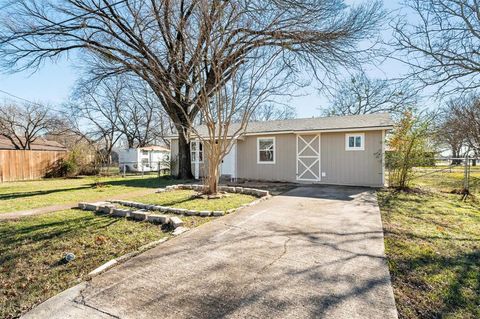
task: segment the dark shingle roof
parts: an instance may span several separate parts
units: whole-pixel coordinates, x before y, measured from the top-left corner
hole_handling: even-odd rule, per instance
[[[393,121],[388,113],[377,113],[373,114],[344,116],[336,116],[312,118],[306,118],[285,120],[250,122],[248,125],[245,133],[252,135],[265,133],[288,132],[317,131],[340,130],[378,128],[382,128],[389,129],[393,127]],[[200,135],[204,135],[208,134],[204,125],[196,128]],[[238,124],[232,124],[229,131],[233,134],[238,128]]]

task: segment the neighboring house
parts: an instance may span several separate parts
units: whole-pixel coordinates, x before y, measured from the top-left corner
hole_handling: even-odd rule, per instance
[[[30,146],[30,150],[35,151],[67,151],[67,148],[61,144],[55,141],[51,141],[43,138],[37,138]],[[15,150],[16,148],[14,144],[7,138],[0,136],[0,150]]]
[[[384,157],[386,131],[393,129],[393,123],[388,113],[377,113],[377,114],[298,119],[278,121],[250,122],[244,135],[236,141],[232,149],[224,159],[221,168],[221,174],[226,177],[238,179],[277,181],[366,186],[383,186],[385,182]],[[206,162],[203,152],[203,146],[197,137],[191,142],[192,160],[192,168],[197,178],[202,176]],[[178,156],[178,139],[174,137],[171,140],[171,152],[173,161]],[[198,131],[201,136],[206,133],[204,127],[198,127]],[[177,173],[174,168],[173,174]]]
[[[170,150],[167,148],[159,146],[148,146],[146,147],[134,148],[118,151],[119,163],[119,167],[121,172],[125,171],[130,172],[149,172],[169,169],[170,155]]]

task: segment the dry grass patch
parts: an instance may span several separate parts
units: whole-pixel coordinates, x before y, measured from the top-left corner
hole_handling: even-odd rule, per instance
[[[0,318],[10,318],[15,317],[31,308],[35,305],[80,282],[89,272],[107,261],[135,250],[143,245],[168,235],[158,226],[148,223],[127,221],[126,219],[97,216],[90,212],[78,210],[68,210],[35,217],[31,217],[16,221],[0,222]],[[65,252],[73,252],[76,256],[75,260],[67,264],[59,262]],[[191,221],[192,225],[199,225],[195,221]]]
[[[480,318],[480,204],[474,201],[461,202],[459,196],[432,192],[402,192],[388,190],[378,192],[385,235],[386,252],[392,279],[398,311],[401,318]]]

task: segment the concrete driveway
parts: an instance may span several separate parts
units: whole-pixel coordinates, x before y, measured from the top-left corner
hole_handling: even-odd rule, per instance
[[[45,302],[27,314],[25,318],[278,318],[395,318],[397,314],[388,270],[384,254],[383,234],[379,210],[373,190],[361,188],[325,186],[298,187],[298,188],[232,215],[226,216],[198,228],[142,254],[90,281],[77,286]]]

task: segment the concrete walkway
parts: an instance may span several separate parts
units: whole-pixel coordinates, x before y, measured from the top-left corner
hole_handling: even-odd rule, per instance
[[[86,283],[81,284],[45,302],[27,314],[25,318],[276,318],[396,318],[397,316],[389,274],[384,255],[383,235],[379,211],[373,191],[367,189],[340,187],[320,187],[300,187],[255,206],[213,221],[142,254]]]
[[[27,210],[17,211],[6,213],[0,213],[0,222],[8,220],[14,220],[26,217],[45,214],[63,210],[66,210],[77,207],[78,201],[76,202],[71,202],[66,204],[62,204],[43,207],[36,208]],[[111,195],[107,197],[99,198],[91,200],[84,200],[86,201],[95,202],[108,200],[113,199],[126,199],[139,196],[142,196],[155,193],[159,188],[150,188],[119,195]]]

